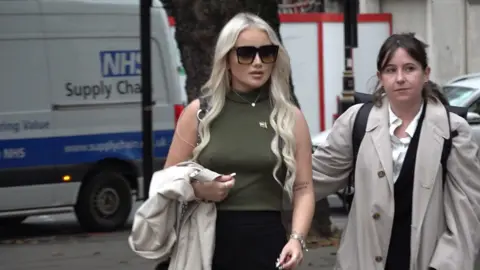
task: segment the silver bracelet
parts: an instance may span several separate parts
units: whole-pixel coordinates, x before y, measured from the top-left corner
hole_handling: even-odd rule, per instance
[[[308,252],[308,251],[305,240],[303,236],[297,233],[294,232],[290,234],[290,239],[294,239],[298,241],[299,241],[299,242],[301,246],[304,251]]]

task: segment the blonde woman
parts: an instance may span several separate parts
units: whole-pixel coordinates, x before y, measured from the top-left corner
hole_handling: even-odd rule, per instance
[[[282,47],[276,34],[264,20],[252,14],[242,13],[232,18],[224,27],[220,34],[216,45],[211,76],[203,88],[204,94],[203,98],[208,101],[208,110],[200,122],[197,116],[201,103],[197,99],[187,106],[179,120],[165,166],[171,166],[183,161],[191,159],[208,168],[224,175],[212,183],[192,182],[197,197],[202,200],[215,202],[217,206],[216,241],[212,270],[256,269],[293,269],[302,261],[305,242],[314,211],[314,194],[312,184],[311,153],[311,143],[308,126],[302,113],[291,101],[289,86],[290,63],[286,50]],[[283,191],[290,195],[294,204],[292,231],[287,233],[282,224],[281,216]],[[197,146],[197,131],[201,142]]]

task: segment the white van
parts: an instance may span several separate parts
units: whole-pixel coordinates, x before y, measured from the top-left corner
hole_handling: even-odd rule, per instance
[[[98,0],[92,1],[58,0],[0,0],[0,149],[0,217],[3,223],[22,222],[27,216],[61,213],[74,211],[84,229],[95,231],[111,231],[123,226],[131,211],[133,194],[139,200],[144,198],[141,165],[142,156],[139,0]],[[151,11],[152,48],[153,113],[155,170],[161,168],[173,135],[175,123],[183,107],[182,93],[174,57],[173,39],[166,14],[159,0],[153,0]]]

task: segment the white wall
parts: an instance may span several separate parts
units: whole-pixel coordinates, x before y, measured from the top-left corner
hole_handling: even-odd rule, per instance
[[[338,111],[336,100],[341,94],[343,86],[344,56],[343,45],[344,47],[343,23],[333,23],[329,22],[323,24],[323,45],[324,49],[323,58],[325,97],[325,116],[326,128],[333,126],[333,117]],[[359,23],[358,30],[358,48],[354,49],[353,55],[355,83],[355,90],[359,92],[371,92],[376,81],[375,77],[376,73],[376,58],[381,45],[389,35],[389,24],[380,22]]]
[[[294,90],[297,98],[303,111],[311,132],[313,134],[317,133],[320,129],[319,108],[325,104],[320,104],[319,91],[320,84],[319,79],[318,50],[319,46],[318,41],[318,25],[315,23],[283,23],[280,27],[280,32],[282,39],[291,59],[292,71],[292,79],[294,86]]]
[[[423,38],[430,46],[429,50],[430,64],[432,68],[432,79],[441,83],[443,83],[459,75],[467,73],[480,72],[480,32],[477,27],[480,25],[480,4],[471,4],[466,0],[405,0],[401,1],[397,0],[361,0],[360,11],[363,13],[378,12],[391,13],[393,16],[393,32],[414,32]]]
[[[472,5],[470,4],[467,9],[467,32],[466,30],[467,38],[467,68],[468,72],[480,72],[480,28],[479,30],[480,24],[480,4]]]

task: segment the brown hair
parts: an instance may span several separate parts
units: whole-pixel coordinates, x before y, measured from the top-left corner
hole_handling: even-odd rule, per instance
[[[377,71],[381,73],[385,68],[392,58],[394,53],[397,49],[402,48],[415,60],[420,63],[422,70],[425,71],[428,66],[428,59],[426,51],[428,45],[414,37],[414,33],[405,33],[401,34],[394,34],[387,38],[381,47],[377,59]],[[422,92],[423,98],[430,100],[435,103],[440,102],[445,105],[447,105],[448,101],[443,94],[441,87],[432,81],[428,81],[424,86]],[[378,82],[373,95],[373,100],[376,106],[382,106],[382,100],[385,90],[383,87],[379,87],[380,82]]]

